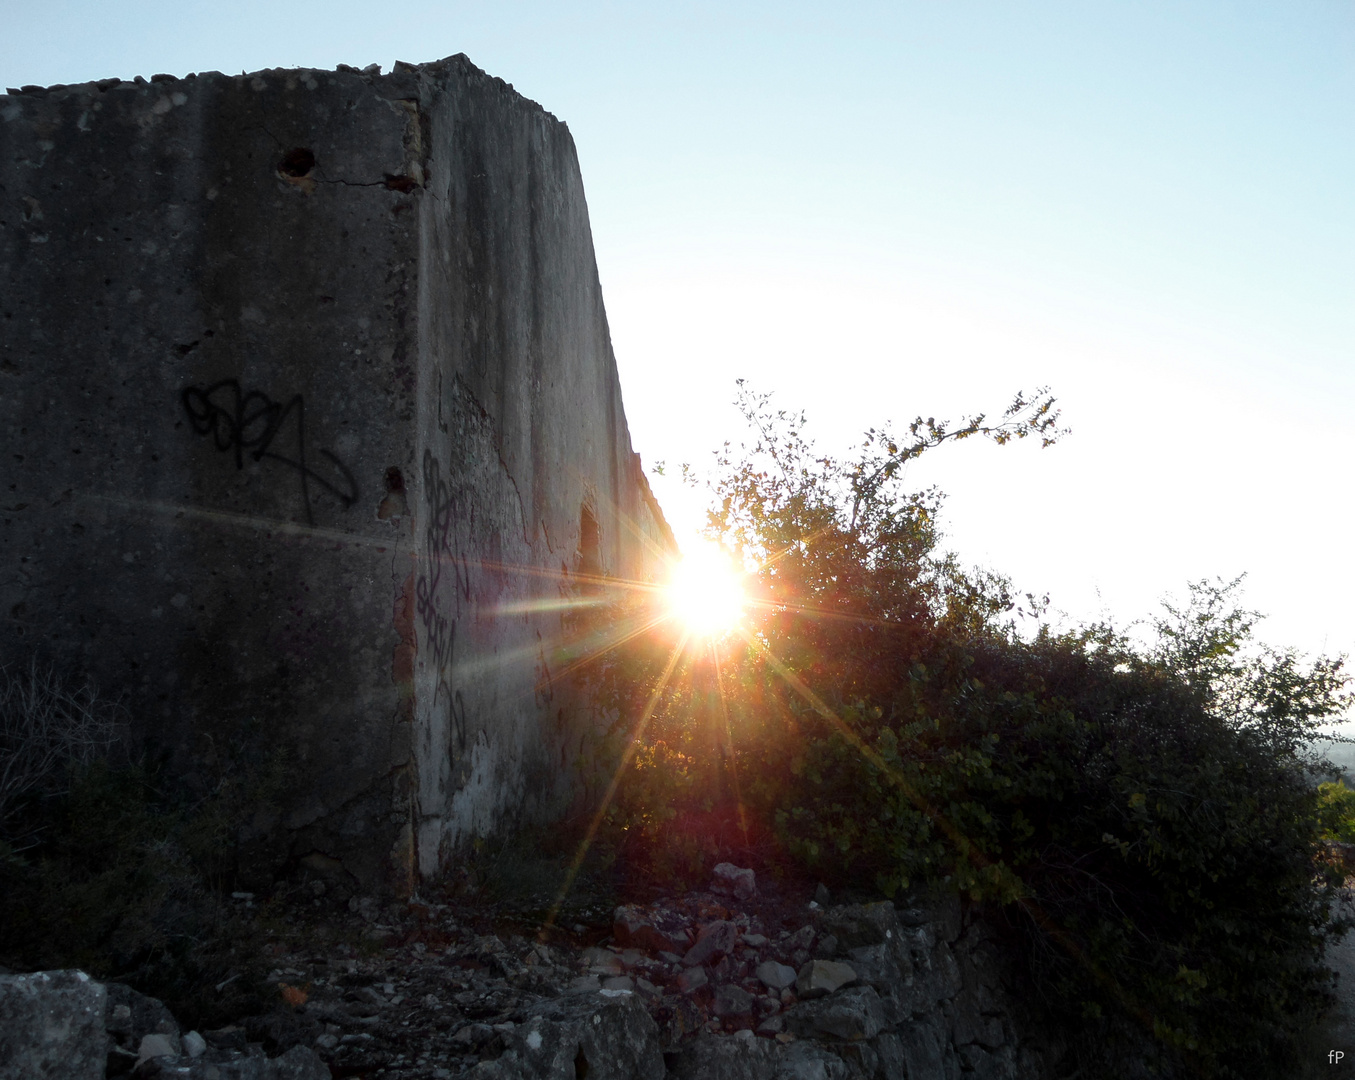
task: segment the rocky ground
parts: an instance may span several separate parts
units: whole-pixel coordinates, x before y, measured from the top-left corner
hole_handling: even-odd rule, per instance
[[[271,1054],[312,1050],[334,1076],[420,1080],[468,1075],[481,1079],[665,1077],[903,1078],[910,1080],[1042,1076],[1042,1056],[1020,1038],[980,930],[962,927],[958,904],[834,904],[826,892],[758,886],[751,871],[724,865],[708,889],[608,909],[575,907],[559,925],[543,930],[538,916],[447,899],[389,903],[354,896],[340,906],[316,882],[315,897],[277,920],[270,949],[278,1001],[272,1012],[200,1034],[206,1056],[260,1045]],[[141,1058],[139,1075],[208,1077],[181,1042],[179,1057]],[[235,902],[248,907],[254,898],[239,893]]]
[[[463,1076],[481,1080],[1013,1080],[1054,1075],[1062,1048],[1038,1037],[983,923],[945,899],[839,904],[824,890],[756,883],[751,871],[724,864],[706,889],[680,894],[662,893],[619,907],[577,904],[555,925],[545,926],[538,910],[452,897],[379,903],[373,898],[333,896],[321,881],[266,907],[274,1007],[216,1030],[182,1031],[166,1006],[113,983],[105,987],[76,972],[0,977],[0,1080],[33,1076],[183,1077],[187,1080],[325,1080],[325,1076],[420,1080]],[[27,1025],[69,1041],[24,1060],[13,1058],[12,1033]],[[1343,985],[1343,1011],[1320,1041],[1355,1057],[1349,1042],[1350,990]],[[243,915],[258,910],[252,895],[234,897]],[[58,1071],[33,1068],[43,1053]]]

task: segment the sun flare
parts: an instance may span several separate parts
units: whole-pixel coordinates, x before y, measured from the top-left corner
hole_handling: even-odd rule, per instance
[[[743,576],[725,553],[713,545],[700,545],[692,548],[673,566],[667,591],[667,603],[671,612],[693,636],[714,637],[732,630],[742,616],[746,601],[743,586]]]

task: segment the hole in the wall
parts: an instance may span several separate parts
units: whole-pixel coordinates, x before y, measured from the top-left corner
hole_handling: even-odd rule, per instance
[[[388,520],[393,517],[408,515],[408,506],[403,475],[398,466],[391,466],[386,471],[384,481],[386,493],[379,505],[377,515],[379,520]]]
[[[278,171],[286,176],[298,178],[307,176],[316,166],[316,159],[314,153],[308,148],[295,148],[285,153],[278,166]]]
[[[581,1046],[574,1058],[575,1080],[584,1080],[589,1075],[590,1065]]]

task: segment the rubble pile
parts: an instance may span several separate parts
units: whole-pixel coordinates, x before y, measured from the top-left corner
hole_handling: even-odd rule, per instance
[[[982,922],[964,920],[956,900],[899,907],[887,902],[833,905],[822,886],[814,902],[790,904],[759,896],[753,872],[722,863],[709,890],[616,908],[609,927],[578,924],[548,932],[489,930],[471,909],[416,901],[383,907],[369,897],[349,900],[350,941],[321,948],[281,940],[275,945],[277,1008],[222,1029],[182,1035],[165,1007],[122,987],[99,988],[106,1017],[108,1073],[218,1080],[317,1080],[325,1076],[431,1080],[463,1075],[478,1080],[800,1080],[1021,1080],[1046,1076],[1051,1053],[1026,1037]],[[0,1051],[0,1080],[10,1076]]]
[[[81,971],[56,971],[0,976],[0,1080],[99,1080],[104,1077],[185,1078],[192,1080],[329,1080],[331,1071],[314,1051],[298,1044],[270,1059],[258,1043],[250,1044],[230,1031],[209,1039],[195,1031],[183,1032],[165,1004],[116,983],[100,984]]]

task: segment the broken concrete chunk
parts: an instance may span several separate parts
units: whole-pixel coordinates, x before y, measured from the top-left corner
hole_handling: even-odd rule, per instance
[[[634,994],[623,993],[612,996],[601,994],[569,995],[538,1004],[527,1018],[512,1031],[506,1065],[514,1061],[521,1075],[538,1080],[572,1080],[585,1074],[591,1080],[661,1080],[666,1075],[657,1026]]]
[[[905,1065],[905,1075],[924,1077],[945,1077],[943,1046],[933,1026],[924,1022],[906,1023],[898,1032],[899,1051]]]
[[[709,980],[704,968],[696,967],[683,972],[676,980],[676,985],[681,993],[690,993],[708,984]]]
[[[671,913],[633,905],[623,905],[614,910],[613,937],[620,947],[632,947],[653,952],[672,952],[679,956],[686,951],[690,943],[681,920]]]
[[[731,1017],[752,1016],[754,997],[745,990],[735,985],[726,984],[716,988],[711,1012],[720,1017]]]
[[[909,950],[902,943],[884,942],[876,945],[853,948],[848,951],[846,959],[857,973],[859,981],[875,986],[881,992],[892,990],[907,982],[913,971]]]
[[[207,1045],[202,1035],[196,1031],[189,1031],[181,1040],[183,1053],[192,1058],[200,1057],[205,1052]]]
[[[628,970],[652,963],[646,953],[636,948],[626,948],[618,955],[622,965]]]
[[[754,870],[738,867],[731,863],[724,862],[716,865],[713,872],[712,891],[745,900],[752,898],[757,893]]]
[[[877,1074],[890,1079],[909,1076],[900,1038],[892,1032],[883,1032],[872,1042],[877,1058]]]
[[[813,926],[804,926],[788,937],[784,944],[786,951],[796,951],[809,948],[812,944],[816,933]]]
[[[871,1039],[886,1027],[885,1011],[878,995],[872,987],[854,987],[833,996],[799,1003],[784,1013],[787,1028],[801,1037],[829,1037],[850,1041]]]
[[[140,1041],[137,1060],[135,1068],[139,1068],[147,1062],[157,1058],[171,1058],[179,1056],[179,1040],[175,1037],[172,1042],[169,1034],[146,1034]]]
[[[796,981],[796,989],[800,998],[805,999],[830,994],[856,981],[857,975],[854,969],[846,963],[826,960],[813,960],[808,962],[801,968]]]
[[[603,948],[591,947],[582,951],[581,958],[588,967],[591,972],[599,975],[614,976],[623,974],[624,966],[620,957],[615,953]]]
[[[718,920],[703,927],[699,934],[696,942],[683,957],[682,962],[685,966],[694,967],[711,961],[732,951],[738,943],[740,935],[738,927],[734,922],[726,920]]]
[[[108,1051],[108,1037],[104,1028],[107,1000],[105,988],[81,971],[59,970],[21,975],[0,976],[0,1077],[4,1080],[103,1080]]]
[[[773,961],[766,961],[756,966],[755,975],[763,984],[772,989],[780,991],[795,984],[797,971],[789,966]]]
[[[847,905],[828,909],[825,913],[822,926],[824,933],[834,935],[843,949],[874,945],[896,940],[902,930],[896,910],[890,902]]]

